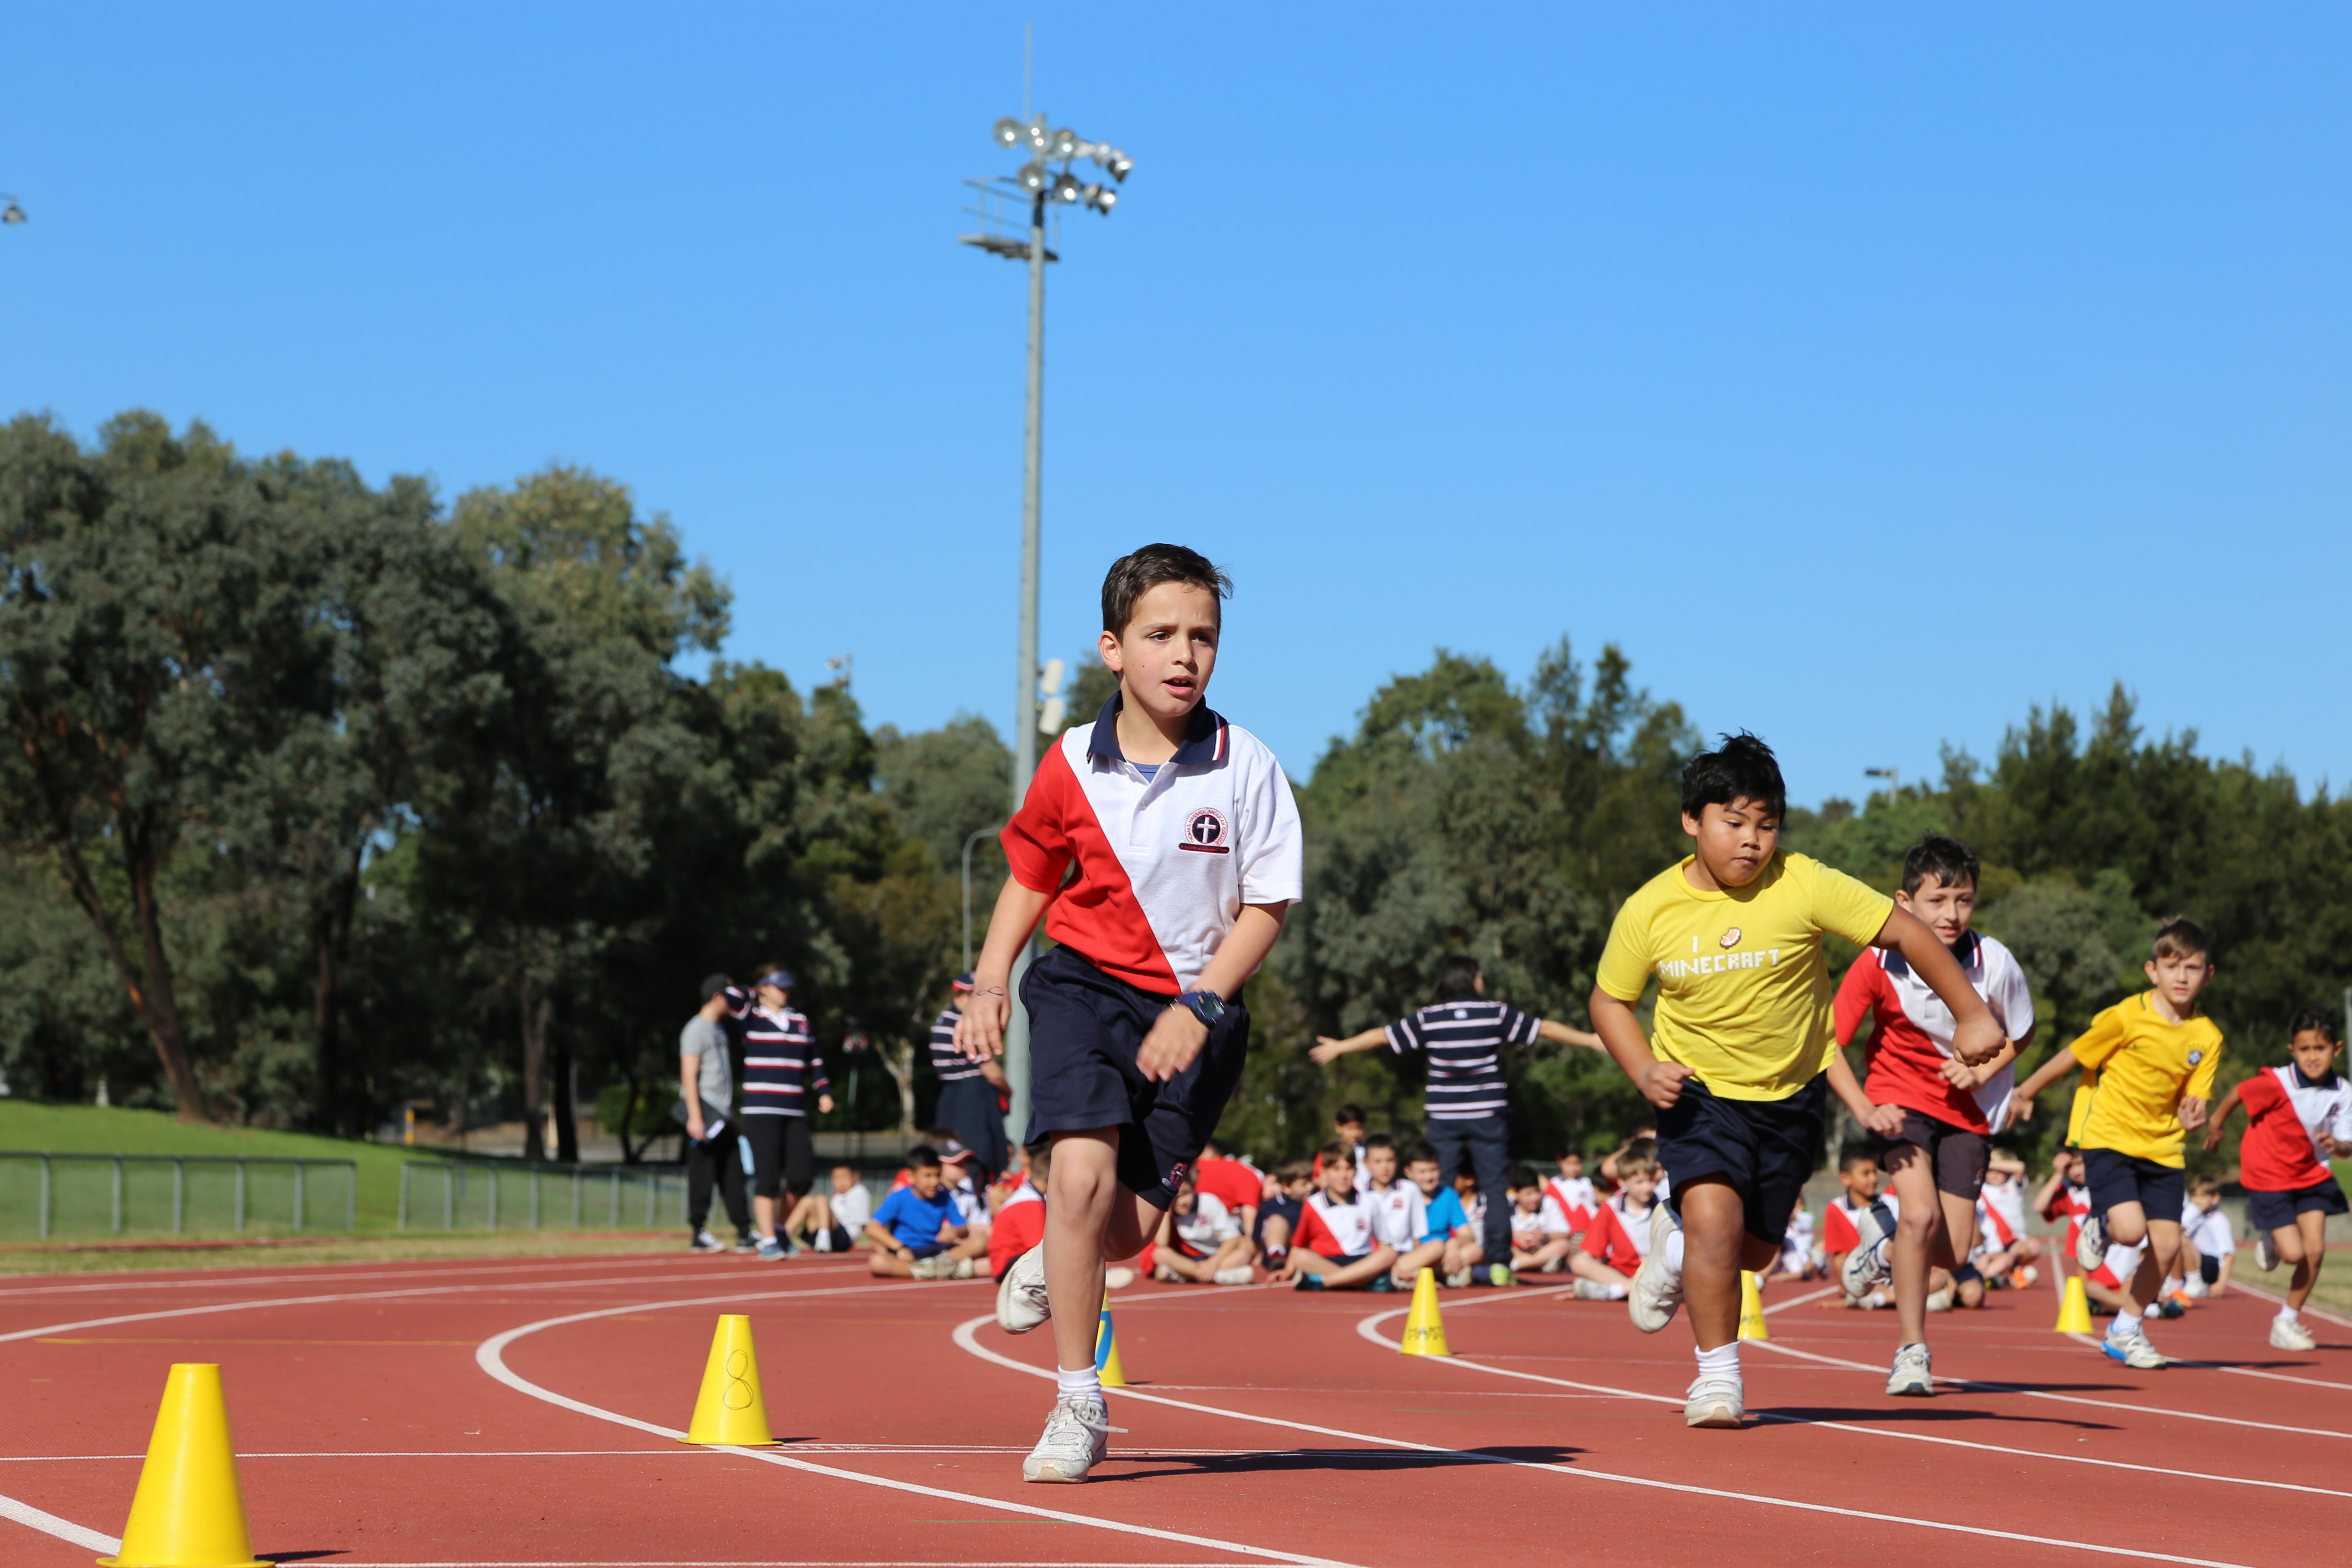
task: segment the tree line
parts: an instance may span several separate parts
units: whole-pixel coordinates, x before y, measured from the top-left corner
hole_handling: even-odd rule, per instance
[[[614,480],[563,466],[443,501],[419,479],[371,487],[341,460],[244,457],[208,429],[131,413],[85,444],[45,417],[21,416],[0,432],[0,1062],[15,1094],[173,1106],[181,1114],[364,1133],[415,1102],[466,1122],[522,1118],[530,1152],[571,1159],[581,1099],[639,1153],[674,1099],[676,1036],[701,973],[780,959],[793,969],[842,1091],[827,1126],[921,1126],[936,1092],[919,1044],[961,952],[963,847],[973,834],[976,920],[993,900],[1011,760],[993,727],[971,716],[916,734],[868,724],[844,686],[801,690],[775,668],[719,659],[732,608],[727,584]],[[1618,648],[1583,663],[1564,638],[1519,685],[1486,659],[1447,652],[1381,687],[1298,789],[1307,832],[1307,897],[1251,994],[1255,1048],[1223,1132],[1264,1155],[1311,1147],[1343,1099],[1400,1125],[1418,1117],[1416,1068],[1372,1053],[1315,1068],[1304,1047],[1410,1011],[1446,951],[1475,953],[1498,996],[1578,1025],[1610,918],[1625,895],[1682,854],[1676,774],[1700,740],[1680,706],[1641,690]],[[2062,707],[2032,710],[1989,764],[1949,752],[1939,782],[1792,812],[1786,843],[1891,889],[1905,847],[1930,829],[1968,838],[1986,860],[1980,923],[2018,950],[2044,1012],[2036,1058],[2132,988],[2156,918],[2188,911],[2215,931],[2222,967],[2210,1004],[2231,1039],[2233,1071],[2283,1058],[2285,1016],[2352,983],[2352,815],[2281,771],[2199,754],[2194,735],[2147,738],[2121,689],[2087,724]],[[1611,1145],[1645,1115],[1629,1084],[1598,1054],[1537,1048],[1512,1061],[1515,1136],[1527,1154]],[[1071,721],[1087,723],[1111,687],[1087,650],[1071,694]]]

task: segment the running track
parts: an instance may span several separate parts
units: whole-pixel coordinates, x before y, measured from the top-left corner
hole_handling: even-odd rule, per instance
[[[2352,1325],[2316,1321],[2323,1348],[2301,1357],[2266,1348],[2267,1303],[2239,1294],[2152,1331],[2166,1352],[2195,1363],[2136,1375],[2051,1331],[2055,1296],[2037,1290],[1934,1321],[1942,1397],[1893,1402],[1881,1394],[1893,1314],[1839,1311],[1791,1287],[1769,1295],[1773,1342],[1746,1352],[1751,1426],[1741,1433],[1686,1431],[1678,1406],[1691,1368],[1687,1328],[1638,1336],[1619,1305],[1580,1303],[1550,1289],[1448,1293],[1452,1362],[1395,1354],[1403,1297],[1143,1286],[1114,1302],[1131,1391],[1113,1394],[1114,1458],[1087,1487],[1024,1487],[1017,1468],[1047,1407],[1045,1335],[1003,1336],[985,1285],[874,1282],[854,1263],[657,1258],[359,1265],[29,1279],[0,1285],[0,1563],[86,1565],[121,1527],[168,1363],[222,1363],[257,1548],[281,1560],[360,1564],[1188,1564],[1554,1563],[1568,1555],[1748,1565],[1910,1555],[1942,1565],[2169,1562],[2305,1567],[2352,1540]],[[717,1313],[751,1314],[779,1450],[702,1451],[678,1446]]]

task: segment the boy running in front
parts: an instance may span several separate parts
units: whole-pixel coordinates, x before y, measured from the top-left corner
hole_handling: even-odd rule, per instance
[[[2003,1126],[2015,1081],[2011,1063],[2032,1036],[2036,1022],[2027,978],[2005,945],[1970,930],[1979,867],[1975,852],[1953,838],[1929,834],[1907,851],[1896,907],[1924,921],[1948,950],[2011,1043],[1989,1061],[1972,1068],[1952,1056],[1953,1015],[1897,952],[1868,950],[1849,967],[1836,996],[1833,1027],[1841,1047],[1854,1038],[1865,1016],[1874,1020],[1865,1056],[1868,1124],[1898,1201],[1899,1223],[1873,1205],[1861,1217],[1858,1245],[1848,1254],[1840,1280],[1847,1295],[1860,1300],[1891,1277],[1900,1331],[1885,1393],[1927,1397],[1934,1392],[1926,1322],[1930,1268],[1949,1268],[1962,1291],[1979,1276],[1972,1263],[1977,1201],[1985,1183],[1992,1134]]]
[[[1696,852],[1636,891],[1619,910],[1598,971],[1590,1016],[1608,1051],[1658,1112],[1658,1148],[1671,1192],[1651,1213],[1652,1240],[1628,1298],[1636,1328],[1657,1332],[1687,1299],[1696,1343],[1698,1373],[1686,1396],[1685,1419],[1691,1426],[1738,1427],[1745,1412],[1738,1331],[1741,1269],[1765,1269],[1775,1260],[1823,1131],[1826,1068],[1837,1058],[1822,936],[1894,948],[1955,1016],[1954,1054],[1970,1065],[1992,1059],[2007,1041],[1947,945],[1923,922],[1856,879],[1777,847],[1786,791],[1771,750],[1744,732],[1694,758],[1682,773],[1682,825]],[[1659,987],[1653,1034],[1645,1037],[1633,1007],[1654,974]]]
[[[974,1060],[1001,1054],[1012,968],[1042,917],[1055,945],[1027,970],[1021,987],[1031,1030],[1032,1124],[1024,1141],[1053,1140],[1045,1241],[1007,1269],[997,1298],[1000,1324],[1016,1334],[1054,1320],[1059,1393],[1042,1437],[1022,1468],[1026,1481],[1080,1482],[1104,1456],[1109,1424],[1093,1354],[1108,1258],[1132,1256],[1151,1239],[1243,1073],[1248,1022],[1238,994],[1269,953],[1303,885],[1300,821],[1286,778],[1268,748],[1206,707],[1230,583],[1205,557],[1181,546],[1153,543],[1115,562],[1103,583],[1100,654],[1120,684],[1091,725],[1071,728],[1044,757],[1023,805],[1001,834],[1010,867],[957,1034],[957,1047]]]
[[[2179,916],[2160,925],[2146,971],[2153,989],[2101,1011],[2080,1038],[2053,1054],[2019,1089],[2020,1108],[2076,1065],[2101,1069],[2098,1086],[2079,1133],[2093,1208],[2078,1233],[2077,1262],[2088,1272],[2104,1268],[2124,1303],[2101,1342],[2105,1355],[2136,1370],[2158,1370],[2168,1363],[2147,1339],[2141,1319],[2159,1300],[2159,1289],[2178,1254],[2184,1200],[2185,1133],[2204,1124],[2222,1049],[2221,1030],[2196,1012],[2197,997],[2214,973],[2209,938],[2196,922]]]

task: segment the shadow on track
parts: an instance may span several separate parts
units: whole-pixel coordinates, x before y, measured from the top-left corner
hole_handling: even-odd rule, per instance
[[[1549,1464],[1568,1464],[1585,1450],[1559,1446],[1490,1447],[1438,1453],[1360,1448],[1303,1448],[1234,1455],[1204,1455],[1194,1458],[1122,1460],[1114,1450],[1107,1465],[1132,1464],[1136,1468],[1095,1469],[1089,1483],[1129,1481],[1172,1476],[1219,1477],[1245,1474],[1341,1469],[1349,1470],[1407,1471],[1487,1465],[1501,1461]]]

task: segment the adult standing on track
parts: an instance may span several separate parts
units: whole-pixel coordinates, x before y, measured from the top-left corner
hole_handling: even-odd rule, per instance
[[[1450,1185],[1465,1161],[1475,1173],[1485,1203],[1482,1239],[1490,1283],[1499,1286],[1511,1283],[1510,1205],[1504,1198],[1508,1163],[1507,1092],[1501,1063],[1502,1047],[1541,1040],[1601,1050],[1600,1037],[1521,1013],[1505,1004],[1486,999],[1486,979],[1475,958],[1454,953],[1440,961],[1435,1001],[1391,1025],[1370,1028],[1343,1039],[1319,1037],[1309,1056],[1321,1066],[1342,1055],[1388,1046],[1396,1053],[1422,1050],[1429,1057],[1424,1108],[1427,1140],[1440,1153],[1441,1184]]]
[[[688,1169],[689,1247],[696,1252],[719,1252],[728,1247],[705,1228],[715,1180],[736,1233],[735,1252],[753,1251],[751,1212],[746,1202],[743,1141],[736,1125],[729,1038],[720,1020],[728,1015],[731,978],[722,973],[708,976],[701,984],[701,1006],[682,1029],[680,1038],[681,1112],[688,1139],[685,1158]]]
[[[974,980],[969,970],[954,978],[948,1004],[932,1023],[929,1039],[930,1063],[941,1087],[934,1123],[952,1131],[982,1168],[975,1180],[976,1189],[983,1189],[1008,1167],[1009,1154],[1001,1094],[1008,1083],[1001,1065],[993,1058],[969,1059],[955,1047],[955,1030],[962,1016],[961,999],[972,992]]]
[[[779,963],[763,964],[751,995],[731,985],[727,990],[729,1015],[744,1044],[744,1126],[753,1154],[753,1203],[762,1259],[779,1259],[799,1250],[780,1230],[776,1222],[814,1183],[814,1150],[807,1125],[807,1102],[813,1094],[820,1114],[835,1109],[827,1078],[806,1016],[789,1006],[793,976]]]

